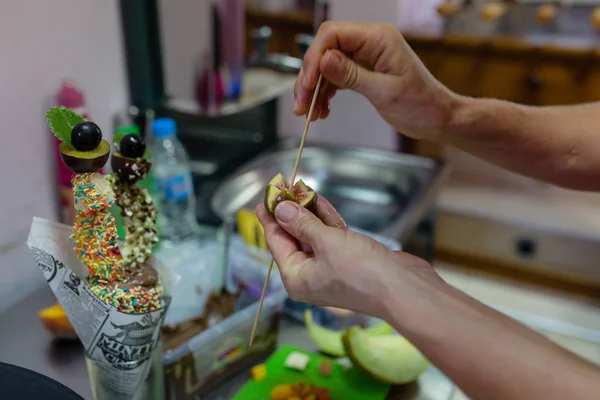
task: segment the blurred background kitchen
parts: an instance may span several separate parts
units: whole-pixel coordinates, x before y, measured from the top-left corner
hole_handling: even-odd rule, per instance
[[[443,84],[464,95],[500,98],[532,105],[572,104],[600,100],[600,2],[592,0],[549,1],[355,0],[104,0],[55,0],[51,2],[23,0],[5,5],[0,16],[0,101],[4,144],[0,161],[3,191],[0,238],[0,311],[9,312],[47,288],[25,245],[32,216],[68,221],[70,187],[57,167],[55,143],[47,128],[43,111],[56,103],[84,110],[108,137],[120,130],[137,129],[150,141],[158,140],[151,128],[158,119],[172,118],[190,161],[182,161],[192,173],[197,238],[218,237],[218,249],[227,248],[218,260],[226,270],[232,238],[243,237],[245,245],[261,248],[260,238],[244,235],[238,211],[256,204],[267,180],[280,171],[289,176],[305,120],[292,116],[293,86],[304,53],[322,20],[386,21],[397,25],[426,66]],[[570,348],[600,363],[600,195],[561,189],[502,170],[459,151],[424,142],[415,142],[390,129],[363,97],[343,91],[334,99],[330,118],[311,125],[301,177],[336,203],[350,224],[430,260],[450,283],[540,330]],[[48,294],[35,304],[52,305]],[[226,272],[211,272],[212,283]],[[18,362],[1,352],[0,361]],[[50,368],[41,372],[61,380]],[[293,315],[295,305],[287,303],[286,312]],[[47,341],[34,349],[44,353]],[[193,248],[188,258],[184,262],[199,255]],[[169,221],[164,220],[161,229],[169,230]],[[228,286],[230,275],[219,284]]]

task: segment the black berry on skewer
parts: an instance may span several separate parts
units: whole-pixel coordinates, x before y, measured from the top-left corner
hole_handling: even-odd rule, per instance
[[[63,142],[59,147],[61,157],[66,166],[72,171],[76,173],[86,173],[99,171],[104,165],[109,158],[110,146],[102,137],[101,129],[94,123],[90,121],[84,121],[74,126],[71,132],[71,147]]]
[[[112,170],[117,173],[120,181],[128,184],[132,184],[145,177],[151,167],[151,162],[145,158],[146,154],[146,145],[143,138],[139,135],[135,134],[127,134],[120,139],[118,145],[118,151],[112,154],[111,161]]]
[[[133,134],[127,134],[121,138],[119,145],[119,151],[122,156],[130,158],[142,158],[146,150],[146,145],[143,138],[139,135]]]
[[[97,148],[102,140],[102,133],[98,125],[90,121],[86,121],[78,124],[71,130],[71,142],[74,149],[78,151],[84,152],[93,150]]]

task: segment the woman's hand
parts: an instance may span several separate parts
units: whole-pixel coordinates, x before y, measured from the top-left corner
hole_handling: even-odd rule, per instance
[[[326,199],[319,196],[316,213],[312,213],[293,202],[286,201],[278,205],[275,210],[275,218],[268,213],[262,204],[257,207],[257,215],[264,228],[266,240],[280,271],[285,286],[291,298],[295,300],[323,306],[334,306],[384,318],[388,315],[387,307],[392,293],[399,290],[411,291],[420,286],[416,282],[424,276],[430,278],[439,279],[427,262],[405,253],[392,251],[376,241],[364,235],[350,231],[339,214]]]
[[[386,23],[367,23],[326,21],[320,28],[305,56],[303,66],[296,83],[294,114],[306,116],[320,72],[328,83],[323,86],[312,119],[325,118],[329,115],[329,104],[338,89],[351,89],[366,97],[386,121],[398,131],[414,138],[435,139],[451,117],[458,97],[439,82],[431,75],[408,45],[396,27]]]

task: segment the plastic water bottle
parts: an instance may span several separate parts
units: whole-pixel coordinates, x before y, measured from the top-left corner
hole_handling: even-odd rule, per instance
[[[158,199],[160,208],[161,238],[162,244],[168,243],[175,244],[181,243],[196,236],[198,232],[198,225],[195,212],[196,206],[189,157],[187,152],[177,137],[177,127],[175,121],[171,118],[159,118],[153,121],[152,128],[153,138],[151,147],[152,157],[152,168],[156,182]]]
[[[204,312],[204,307],[212,290],[213,267],[215,268],[218,250],[205,240],[204,231],[197,222],[195,210],[195,201],[189,157],[185,149],[177,137],[177,126],[172,118],[157,118],[152,123],[152,138],[150,146],[152,159],[152,167],[157,189],[157,197],[160,209],[159,220],[161,226],[159,248],[155,256],[179,279],[171,286],[172,298],[165,320],[166,325],[176,325],[198,317]]]

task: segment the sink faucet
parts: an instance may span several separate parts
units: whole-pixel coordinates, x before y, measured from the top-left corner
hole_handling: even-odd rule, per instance
[[[301,54],[301,58],[293,57],[288,55],[277,53],[269,53],[268,49],[269,41],[273,32],[267,25],[253,31],[251,37],[255,48],[254,52],[248,61],[248,67],[260,67],[267,68],[282,72],[294,73],[298,73],[302,66],[302,59],[312,41],[313,37],[307,34],[300,34],[296,36],[295,40]]]

